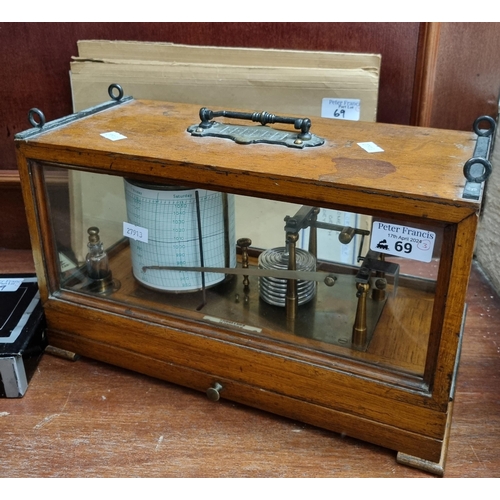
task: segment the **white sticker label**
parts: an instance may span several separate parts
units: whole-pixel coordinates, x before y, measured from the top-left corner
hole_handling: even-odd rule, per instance
[[[60,266],[61,272],[65,272],[69,270],[73,269],[77,267],[78,266],[67,257],[67,256],[60,252],[59,254]]]
[[[123,222],[123,234],[124,236],[135,240],[145,242],[143,243],[148,243],[148,229],[144,228],[125,222]]]
[[[374,251],[420,261],[425,262],[431,262],[436,234],[431,231],[404,226],[378,221],[374,221],[372,227],[372,232],[370,245],[370,249]]]
[[[128,138],[127,137],[117,132],[113,131],[111,132],[101,133],[100,135],[103,137],[112,141],[116,141],[124,139]]]
[[[361,143],[357,143],[361,148],[370,153],[379,152],[383,152],[384,150],[374,143],[372,142],[363,142]]]
[[[21,279],[0,279],[0,292],[13,292],[17,290],[22,283],[23,282],[23,278],[19,278]]]
[[[340,119],[343,120],[359,121],[360,117],[360,99],[349,99],[327,98],[322,98],[321,117],[326,118]]]

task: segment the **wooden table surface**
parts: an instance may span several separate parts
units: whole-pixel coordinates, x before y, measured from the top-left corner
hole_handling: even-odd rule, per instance
[[[204,394],[85,358],[73,362],[45,354],[29,385],[26,395],[20,399],[0,399],[0,477],[371,477],[431,477],[426,473],[396,463],[396,452],[227,401],[210,402]],[[468,294],[468,313],[457,386],[445,477],[500,477],[500,301],[476,263],[473,268]],[[30,252],[0,250],[0,273],[30,272],[34,269]]]

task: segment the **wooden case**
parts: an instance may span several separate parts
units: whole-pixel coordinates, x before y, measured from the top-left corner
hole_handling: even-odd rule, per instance
[[[320,146],[299,148],[268,144],[239,144],[227,138],[195,137],[186,128],[199,122],[199,105],[125,99],[16,136],[18,160],[38,279],[51,345],[205,392],[212,399],[226,398],[397,450],[398,461],[443,475],[465,310],[465,297],[471,263],[480,201],[464,198],[463,164],[473,156],[476,140],[474,133],[326,119],[315,119],[310,132],[326,141]],[[345,214],[355,214],[374,223],[368,232],[361,229],[347,237],[361,259],[348,263],[318,258],[317,270],[332,277],[333,287],[317,281],[312,300],[294,307],[294,286],[302,281],[287,278],[286,306],[274,306],[261,299],[264,277],[249,276],[250,286],[243,285],[244,276],[228,274],[216,285],[180,294],[141,283],[132,272],[133,251],[138,252],[138,239],[128,240],[125,229],[140,231],[142,226],[130,222],[131,208],[125,207],[124,178],[134,186],[170,186],[245,198],[250,219],[264,198]],[[99,226],[112,275],[105,283],[90,279],[85,263],[88,226]],[[229,240],[230,250],[237,255],[238,265],[258,269],[257,260],[266,250],[242,244],[246,227],[237,227]],[[282,233],[286,248],[299,251],[288,230]],[[280,226],[292,227],[297,215],[291,212],[286,221],[278,214]],[[351,228],[326,224],[322,229],[347,234]],[[317,232],[310,227],[297,233],[300,241]],[[81,177],[89,176],[91,189],[82,194]],[[157,235],[153,222],[149,230],[149,246]],[[173,223],[174,215],[163,214],[162,225]],[[421,244],[430,249],[426,254],[413,249]],[[286,129],[290,126],[266,124],[267,128]],[[81,205],[94,189],[98,196]],[[202,231],[199,203],[196,217]],[[109,180],[119,191],[107,190]],[[120,205],[115,221],[111,211]],[[379,254],[377,244],[388,247]],[[232,124],[242,120],[222,119]]]

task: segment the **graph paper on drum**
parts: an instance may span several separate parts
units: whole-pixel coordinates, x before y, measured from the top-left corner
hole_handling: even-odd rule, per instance
[[[125,180],[125,188],[128,222],[148,230],[148,242],[130,240],[134,277],[146,286],[161,290],[177,292],[199,290],[202,286],[202,273],[194,272],[149,269],[146,273],[142,267],[155,266],[202,266],[201,255],[204,267],[236,267],[234,196],[202,189],[187,189],[143,184]],[[204,273],[205,286],[209,287],[222,281],[226,275],[218,273]],[[198,191],[199,215],[201,222],[201,249],[199,235],[196,193]]]

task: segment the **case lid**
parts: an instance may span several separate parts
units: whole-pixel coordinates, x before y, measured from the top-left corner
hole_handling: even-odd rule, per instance
[[[458,222],[478,210],[480,201],[462,198],[466,180],[463,173],[464,165],[473,155],[477,137],[474,133],[377,123],[344,121],[318,118],[312,120],[311,133],[325,140],[323,145],[299,149],[283,145],[257,144],[241,145],[229,139],[213,137],[196,137],[187,131],[188,127],[200,123],[200,106],[187,104],[132,99],[126,102],[66,123],[28,138],[17,138],[17,144],[26,157],[124,175],[184,185],[196,185],[248,195],[270,197],[312,205],[316,202],[336,208],[350,207],[355,210],[366,208],[447,222]],[[294,126],[274,124],[265,127],[292,132]],[[229,118],[217,118],[216,122],[256,125]]]

